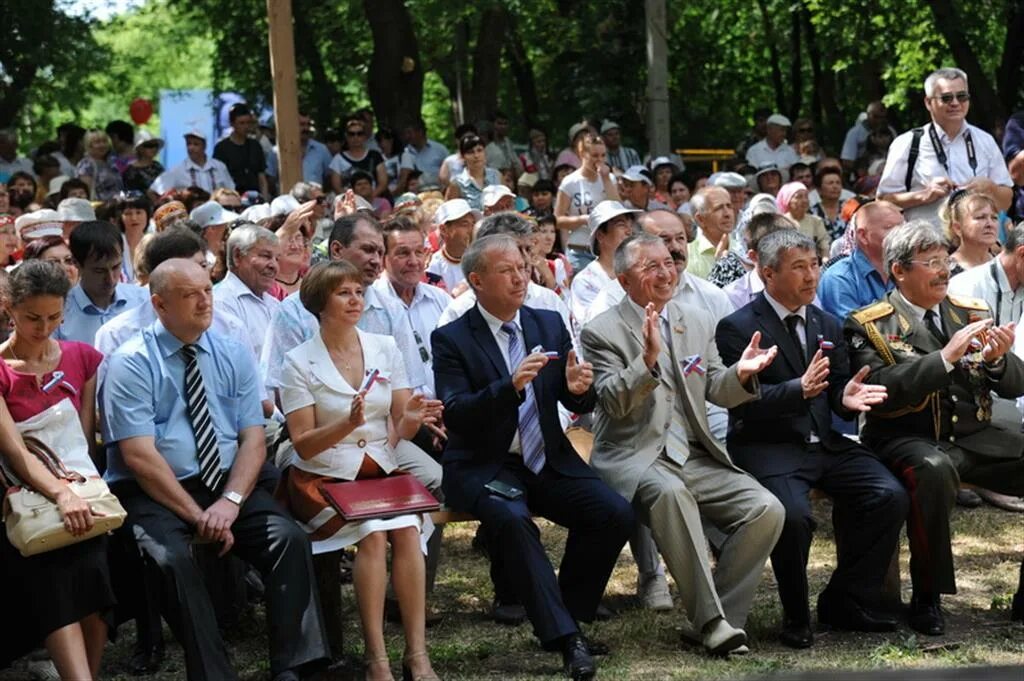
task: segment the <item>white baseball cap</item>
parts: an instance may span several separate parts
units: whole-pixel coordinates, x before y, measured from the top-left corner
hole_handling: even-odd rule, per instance
[[[647,169],[642,165],[633,165],[628,168],[620,175],[620,179],[623,179],[634,182],[642,182],[648,185],[652,185],[652,181],[647,172]]]
[[[785,127],[791,127],[791,123],[789,119],[785,116],[778,113],[774,113],[766,119],[766,123],[770,125],[775,125]]]
[[[72,222],[83,222],[96,220],[96,215],[91,203],[85,199],[74,197],[70,197],[61,201],[58,206],[57,211],[63,221]]]
[[[481,219],[482,215],[480,212],[472,208],[464,199],[459,198],[447,201],[441,204],[436,211],[434,215],[434,223],[439,225],[457,220],[469,213],[473,214],[476,220]]]
[[[205,229],[210,227],[228,224],[238,219],[240,215],[228,210],[215,201],[209,201],[194,209],[189,216],[200,228]]]
[[[482,203],[485,208],[489,208],[497,204],[500,199],[504,197],[510,197],[514,199],[516,195],[509,188],[502,184],[488,185],[482,190],[481,199]]]
[[[617,123],[611,120],[605,119],[602,123],[600,129],[600,133],[603,134],[610,130],[615,129],[620,129],[621,126]]]
[[[708,180],[708,184],[718,187],[722,187],[728,189],[742,189],[748,186],[746,178],[738,173],[734,172],[716,172],[711,175]]]
[[[201,139],[205,142],[207,141],[207,137],[205,133],[195,127],[193,127],[186,131],[183,136],[187,138],[188,137],[195,137]]]
[[[259,203],[246,208],[240,215],[241,219],[258,224],[263,220],[272,217],[271,204],[265,203]]]
[[[273,216],[289,214],[300,207],[298,200],[290,194],[285,194],[275,197],[270,204],[270,215]]]

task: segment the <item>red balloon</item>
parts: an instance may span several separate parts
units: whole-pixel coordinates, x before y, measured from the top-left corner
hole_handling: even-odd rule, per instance
[[[144,98],[136,98],[131,102],[130,109],[130,114],[132,119],[136,124],[141,125],[147,122],[153,114],[153,107],[151,102]]]

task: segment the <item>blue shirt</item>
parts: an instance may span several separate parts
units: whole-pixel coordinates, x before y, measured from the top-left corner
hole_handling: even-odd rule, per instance
[[[72,340],[94,345],[96,334],[99,328],[122,313],[145,303],[149,303],[150,296],[149,289],[135,285],[122,283],[116,286],[111,304],[105,309],[98,308],[89,298],[79,284],[70,289],[64,308],[64,318],[54,337],[59,340]]]
[[[106,480],[112,481],[134,478],[134,473],[125,465],[118,444],[121,440],[152,435],[156,447],[179,480],[196,476],[199,471],[194,433],[187,411],[184,383],[185,363],[181,350],[183,343],[169,332],[158,320],[130,339],[108,358],[105,378],[100,388],[99,401],[103,417],[102,428],[104,440],[108,443]],[[199,368],[202,375],[209,411],[216,434],[222,469],[230,470],[238,449],[239,433],[245,428],[263,425],[260,382],[249,351],[244,345],[230,338],[206,331],[196,343]]]
[[[302,158],[303,180],[307,182],[323,183],[333,157],[326,146],[316,140],[310,139]],[[268,156],[266,174],[276,178],[279,174],[278,151],[276,145]]]
[[[819,286],[819,294],[823,308],[843,321],[853,311],[881,299],[886,293],[894,288],[893,279],[883,282],[882,277],[859,249],[855,249],[850,256],[839,261],[829,267],[822,276]]]

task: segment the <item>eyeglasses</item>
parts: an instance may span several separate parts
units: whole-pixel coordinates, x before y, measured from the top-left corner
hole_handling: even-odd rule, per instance
[[[944,105],[949,105],[955,100],[960,103],[967,103],[970,99],[970,94],[966,91],[961,91],[954,93],[944,93],[940,95],[932,97],[932,99],[939,100]]]
[[[283,240],[285,245],[291,247],[299,247],[304,248],[308,245],[309,241],[303,234],[297,233]]]
[[[66,267],[73,266],[77,265],[73,257],[74,256],[66,256],[62,258],[42,258],[43,261],[62,265]]]
[[[927,260],[909,260],[910,263],[919,264],[923,265],[934,271],[952,268],[956,261],[951,257],[934,257]]]

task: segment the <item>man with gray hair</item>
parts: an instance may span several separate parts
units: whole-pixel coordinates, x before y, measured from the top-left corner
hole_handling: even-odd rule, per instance
[[[786,522],[771,557],[784,617],[780,641],[788,647],[805,648],[813,645],[808,599],[807,560],[815,526],[808,494],[812,487],[824,490],[834,500],[838,564],[817,602],[818,623],[841,629],[861,631],[893,631],[897,621],[878,610],[878,596],[908,508],[907,496],[900,484],[869,450],[832,428],[833,413],[846,421],[885,402],[885,388],[865,383],[867,369],[852,373],[839,319],[812,304],[818,281],[818,260],[813,240],[794,229],[771,232],[759,241],[757,263],[764,290],[753,301],[719,323],[715,337],[724,363],[740,359],[752,330],[761,334],[765,344],[776,344],[780,357],[760,375],[761,401],[732,408],[727,446],[735,461],[775,494],[785,507]]]
[[[273,286],[278,270],[278,260],[280,253],[278,237],[266,228],[250,223],[246,223],[233,229],[226,243],[226,263],[228,272],[224,279],[214,287],[214,307],[216,311],[230,314],[239,320],[248,331],[246,343],[253,351],[253,356],[260,357],[266,332],[279,301],[269,294],[269,289]]]
[[[958,68],[942,68],[931,73],[924,82],[925,105],[932,119],[925,125],[906,132],[897,137],[890,146],[877,191],[878,197],[890,201],[905,210],[907,220],[924,219],[939,226],[939,209],[947,195],[959,186],[991,195],[1000,210],[1006,210],[1011,204],[1013,183],[998,145],[990,134],[966,122],[970,104],[967,75]]]
[[[691,274],[704,278],[708,276],[716,261],[727,253],[729,248],[729,234],[735,225],[735,216],[730,195],[726,189],[721,187],[704,187],[695,193],[691,201],[694,217],[700,228],[700,235],[689,245],[688,260],[688,269]]]
[[[650,528],[656,544],[676,582],[689,620],[686,636],[713,654],[739,653],[746,646],[745,621],[766,560],[780,533],[784,514],[779,501],[733,464],[722,444],[712,435],[706,414],[706,399],[730,407],[759,397],[758,375],[775,359],[776,348],[760,349],[756,333],[734,366],[724,367],[714,346],[715,320],[707,310],[674,301],[679,276],[674,258],[660,236],[646,233],[627,238],[615,253],[615,272],[627,296],[585,326],[580,339],[586,357],[594,366],[597,397],[591,465],[612,488],[632,503],[642,522]],[[710,568],[702,520],[725,534],[715,571]]]
[[[578,623],[592,621],[617,558],[634,526],[634,514],[627,501],[606,486],[574,449],[559,424],[557,403],[578,414],[592,411],[596,399],[591,365],[577,360],[570,335],[554,312],[524,306],[530,274],[518,239],[500,234],[478,238],[468,248],[461,263],[477,303],[456,320],[433,331],[432,340],[436,394],[444,403],[444,419],[449,438],[443,459],[445,501],[456,510],[472,512],[481,521],[490,554],[517,600],[522,604],[545,651],[561,651],[565,672],[574,681],[591,680],[597,672],[592,656],[608,649],[584,638]],[[539,514],[569,529],[566,546],[557,578],[531,516]]]
[[[489,235],[504,234],[514,237],[519,243],[522,251],[528,255],[533,246],[532,225],[521,215],[514,212],[504,212],[491,215],[481,220],[477,227],[474,239],[479,239]],[[529,281],[527,287],[524,304],[536,309],[550,310],[558,313],[567,329],[572,330],[568,308],[559,296],[552,290]],[[470,289],[454,298],[442,314],[436,324],[439,328],[459,318],[476,304],[476,292],[471,286]]]
[[[884,264],[897,288],[875,303],[850,314],[845,330],[853,364],[870,370],[874,381],[888,389],[888,400],[867,414],[861,438],[889,465],[909,490],[912,510],[908,518],[913,594],[908,615],[910,627],[925,635],[941,635],[945,629],[939,594],[956,592],[949,520],[960,481],[1018,497],[1024,494],[1024,437],[1020,430],[1020,415],[1012,407],[1004,413],[991,394],[1011,399],[1024,394],[1024,362],[1009,351],[1014,341],[1014,320],[996,324],[985,300],[947,294],[950,264],[947,239],[927,221],[917,219],[890,232],[884,240]]]

